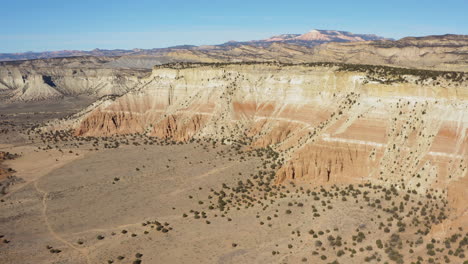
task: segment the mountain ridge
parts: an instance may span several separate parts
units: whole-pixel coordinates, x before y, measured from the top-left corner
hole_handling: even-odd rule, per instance
[[[269,45],[275,42],[294,44],[310,47],[321,44],[331,42],[347,42],[358,41],[379,40],[388,39],[372,34],[355,34],[347,31],[327,30],[317,30],[315,29],[303,34],[283,34],[271,37],[267,39],[246,41],[229,41],[221,44],[213,45],[203,45],[199,46],[184,44],[186,45],[179,45],[162,48],[142,49],[138,48],[128,49],[103,49],[97,48],[88,51],[82,50],[65,50],[51,51],[35,52],[31,51],[11,53],[0,53],[0,61],[28,60],[35,59],[43,59],[61,57],[86,56],[123,56],[149,52],[154,53],[176,49],[191,49],[205,46],[216,47],[230,46],[251,45],[259,46]],[[278,38],[278,36],[283,36],[286,38]]]

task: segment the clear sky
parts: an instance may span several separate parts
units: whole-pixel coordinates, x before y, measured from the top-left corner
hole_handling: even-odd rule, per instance
[[[356,0],[339,1],[333,0],[306,0],[302,1],[290,0],[275,1],[239,0],[222,1],[186,0],[137,0],[131,1],[111,0],[0,0],[0,53],[14,52],[77,49],[82,50],[90,50],[95,48],[110,49],[154,48],[185,44],[217,44],[232,40],[247,40],[267,38],[272,35],[286,33],[304,33],[313,29],[329,29],[349,31],[355,33],[372,33],[386,37],[399,38],[406,36],[417,36],[452,33],[457,34],[468,34],[468,0],[366,0],[362,1]]]

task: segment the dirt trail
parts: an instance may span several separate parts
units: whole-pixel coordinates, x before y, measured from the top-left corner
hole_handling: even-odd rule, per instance
[[[234,166],[236,164],[231,164],[229,165],[224,167],[218,168],[213,169],[203,174],[193,177],[193,179],[198,180],[202,179],[209,176],[221,171],[223,171]],[[189,188],[181,188],[175,190],[168,194],[171,196],[174,196],[179,194],[187,190]]]
[[[47,202],[48,192],[47,192],[43,190],[38,187],[37,180],[34,181],[34,186],[37,192],[41,194],[42,196],[42,213],[44,222],[46,225],[49,232],[52,237],[61,242],[67,246],[77,251],[81,254],[86,258],[86,263],[90,264],[91,263],[89,255],[89,251],[86,249],[79,248],[75,246],[74,245],[63,238],[57,233],[54,231],[48,219],[47,212]]]

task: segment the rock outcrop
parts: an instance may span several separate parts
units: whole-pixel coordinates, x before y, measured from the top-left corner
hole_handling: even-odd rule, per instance
[[[352,34],[348,32],[323,30],[314,30],[305,34],[285,34],[264,40],[241,42],[234,41],[218,45],[192,46],[188,45],[157,49],[113,50],[115,51],[95,50],[88,52],[77,52],[73,51],[69,54],[82,57],[49,58],[55,54],[66,57],[68,53],[24,54],[0,54],[0,61],[3,57],[7,60],[31,58],[35,56],[48,59],[10,62],[0,62],[0,65],[16,65],[46,68],[54,65],[63,68],[81,68],[144,69],[150,69],[155,65],[179,62],[204,62],[208,63],[219,62],[270,62],[275,61],[285,63],[323,62],[382,65],[435,70],[462,71],[468,71],[468,35],[448,35],[420,37],[409,37],[394,41],[371,35]]]
[[[340,43],[329,43],[314,47],[313,52],[315,61],[323,61],[347,63],[359,63],[383,65],[394,65],[406,67],[432,69],[468,71],[468,35],[441,35],[443,36],[411,37],[404,38],[396,41],[386,40]]]
[[[258,42],[239,42],[228,45],[214,46],[204,46],[179,49],[173,49],[157,53],[132,54],[123,56],[106,64],[110,67],[143,67],[174,62],[240,62],[263,61],[278,61],[284,63],[326,62],[381,65],[434,70],[459,71],[468,71],[468,35],[454,35],[432,36],[417,38],[404,38],[396,41],[388,40],[361,41],[362,37],[348,36],[352,41],[347,42],[329,39],[321,33],[312,31],[308,34],[301,35],[296,37],[289,35],[281,37],[289,40],[282,41],[280,37],[273,41]],[[321,42],[320,38],[325,38],[322,45],[309,45],[302,39],[312,39],[315,37],[320,39],[311,41]]]
[[[353,183],[370,180],[387,184],[404,182],[408,186],[423,193],[432,188],[447,190],[446,195],[455,203],[459,204],[459,195],[466,196],[468,188],[453,187],[458,182],[466,183],[468,175],[468,83],[463,73],[428,72],[374,67],[337,66],[262,64],[217,64],[195,65],[189,64],[182,67],[175,65],[156,67],[150,76],[142,80],[143,85],[119,97],[99,101],[94,105],[70,119],[53,124],[51,128],[74,129],[77,136],[108,136],[116,134],[145,133],[149,135],[183,141],[192,138],[209,138],[217,140],[252,138],[251,147],[271,147],[280,154],[282,165],[277,174],[276,183],[292,180],[314,184]],[[468,206],[462,204],[453,218],[466,217]]]
[[[98,98],[107,95],[121,95],[141,84],[140,79],[149,73],[143,71],[108,69],[100,69],[85,67],[74,67],[72,61],[71,65],[42,67],[28,63],[17,65],[10,65],[0,66],[0,92],[1,98],[11,101],[33,101],[59,98],[65,96],[88,95]]]

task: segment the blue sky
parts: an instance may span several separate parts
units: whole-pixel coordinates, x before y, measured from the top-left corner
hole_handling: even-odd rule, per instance
[[[386,37],[399,38],[406,36],[418,36],[449,33],[460,34],[468,34],[468,0],[423,1],[407,0],[337,1],[331,0],[309,1],[274,1],[236,0],[226,1],[136,0],[132,1],[114,0],[0,0],[1,15],[0,20],[0,53],[15,52],[75,49],[90,50],[95,48],[108,49],[154,48],[185,44],[201,45],[206,44],[217,44],[232,40],[247,40],[267,38],[272,35],[286,33],[304,33],[312,29],[332,29],[350,31],[354,33],[372,33]]]

